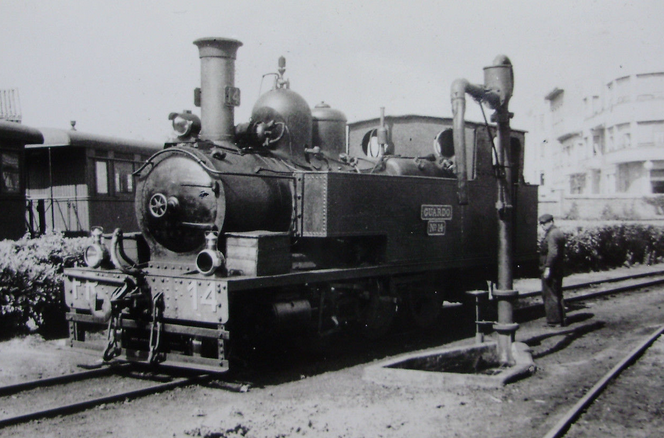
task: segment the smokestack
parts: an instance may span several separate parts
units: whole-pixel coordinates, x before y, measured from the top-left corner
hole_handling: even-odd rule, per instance
[[[199,49],[199,56],[201,60],[201,84],[200,99],[202,127],[200,137],[204,139],[215,141],[232,141],[234,136],[234,106],[240,105],[240,91],[234,85],[236,50],[243,44],[238,40],[212,37],[199,39],[193,42]]]

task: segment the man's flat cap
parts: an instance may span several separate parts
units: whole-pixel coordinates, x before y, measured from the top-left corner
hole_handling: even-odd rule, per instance
[[[552,215],[550,214],[543,214],[538,219],[540,224],[543,224],[553,220],[554,219]]]

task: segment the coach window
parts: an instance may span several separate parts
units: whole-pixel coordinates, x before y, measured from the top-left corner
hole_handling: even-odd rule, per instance
[[[4,152],[0,152],[0,162],[2,177],[2,186],[0,192],[3,193],[18,193],[20,190],[19,154],[15,152]]]
[[[133,178],[132,174],[134,169],[133,158],[133,154],[124,154],[116,153],[114,157],[116,159],[113,164],[114,166],[114,186],[116,194],[123,193],[133,193]]]
[[[108,177],[108,162],[104,160],[95,160],[96,191],[97,194],[109,194]]]

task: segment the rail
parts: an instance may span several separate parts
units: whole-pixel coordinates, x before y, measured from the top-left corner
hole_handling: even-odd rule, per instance
[[[38,419],[79,412],[98,405],[131,399],[153,394],[188,385],[199,384],[239,392],[246,392],[249,385],[243,383],[219,381],[211,374],[197,374],[189,377],[178,377],[166,382],[162,381],[150,386],[91,399],[50,407],[0,419],[0,429],[8,426]],[[607,385],[609,381],[622,371],[655,341],[664,331],[664,326],[652,334],[591,389],[559,422],[545,438],[558,438]],[[124,363],[97,369],[51,378],[41,379],[0,387],[0,398],[32,389],[62,384],[110,375],[134,369],[134,364]],[[573,301],[591,298],[599,295],[616,293],[646,287],[651,285],[664,283],[664,277],[645,281],[571,297],[568,301]],[[664,270],[646,273],[586,282],[568,286],[566,290],[586,288],[604,283],[612,283],[629,280],[657,276],[664,276]],[[522,295],[518,298],[526,298],[540,293],[536,291]]]
[[[190,377],[178,377],[166,382],[161,382],[143,388],[120,392],[109,395],[66,404],[58,405],[10,416],[0,419],[0,429],[7,426],[19,424],[38,419],[79,412],[99,405],[132,399],[157,393],[188,385],[204,383],[212,378],[212,374],[198,374]],[[126,370],[131,367],[128,363],[120,366],[82,372],[54,378],[27,382],[0,388],[0,395],[5,396],[27,390],[60,384],[113,374],[121,370]]]
[[[615,283],[623,281],[659,276],[664,276],[664,270],[655,271],[642,273],[597,280],[577,283],[563,286],[563,290],[567,291],[586,288],[601,284],[611,283]],[[535,291],[530,291],[519,293],[519,298],[525,298],[539,295],[542,291],[537,290]],[[659,284],[664,280],[653,280],[653,284]],[[643,285],[649,285],[648,283],[644,283],[638,287],[644,287]]]
[[[612,380],[631,364],[637,360],[664,332],[664,327],[663,325],[644,340],[605,375],[570,409],[543,438],[558,438],[563,436],[569,428],[581,414],[604,390]]]
[[[6,396],[18,393],[22,391],[43,387],[73,382],[108,375],[118,371],[121,367],[126,368],[127,364],[111,366],[64,375],[50,378],[38,379],[0,387],[0,396]]]

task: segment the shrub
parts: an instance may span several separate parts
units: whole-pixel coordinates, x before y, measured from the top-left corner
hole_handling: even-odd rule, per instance
[[[59,336],[66,330],[65,309],[63,298],[63,269],[81,263],[83,250],[90,243],[89,238],[66,238],[60,233],[52,233],[33,239],[26,236],[16,241],[0,241],[0,337],[5,338],[28,332],[31,324],[35,326],[42,335],[49,337]]]
[[[567,236],[567,243],[565,256],[567,269],[569,273],[596,271],[637,264],[651,264],[656,263],[664,259],[664,228],[658,226],[638,224],[619,224],[615,225],[597,226],[583,229],[567,230],[562,227]]]

